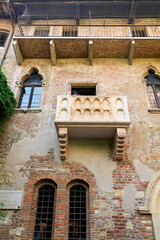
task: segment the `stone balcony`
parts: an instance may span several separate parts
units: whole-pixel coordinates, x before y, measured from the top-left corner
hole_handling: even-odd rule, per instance
[[[18,65],[22,65],[23,59],[51,59],[51,64],[56,65],[56,59],[73,58],[88,58],[90,66],[94,58],[128,58],[129,63],[131,66],[133,58],[159,58],[160,54],[160,25],[117,25],[87,26],[65,25],[61,26],[52,24],[44,25],[42,23],[38,25],[19,25],[16,30],[14,37],[14,41],[13,45]]]
[[[67,95],[63,96],[58,96],[57,101],[56,117],[55,122],[59,138],[61,159],[63,160],[67,158],[68,138],[114,138],[115,159],[119,160],[123,159],[126,132],[130,123],[127,102],[127,98],[124,96],[100,97],[98,96],[70,96]]]

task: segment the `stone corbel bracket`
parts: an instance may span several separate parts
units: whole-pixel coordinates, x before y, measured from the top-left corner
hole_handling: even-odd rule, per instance
[[[124,128],[117,128],[115,136],[115,159],[119,161],[123,160],[124,152],[125,141],[126,135],[126,129]]]
[[[58,131],[60,146],[60,156],[61,160],[65,160],[67,158],[68,142],[68,129],[64,127],[65,128],[61,127],[63,128],[59,128],[59,133]]]

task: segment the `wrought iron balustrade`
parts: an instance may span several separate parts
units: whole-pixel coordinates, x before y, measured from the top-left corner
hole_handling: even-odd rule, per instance
[[[66,38],[71,37],[71,38],[75,37],[84,38],[90,37],[103,38],[117,38],[122,37],[131,38],[140,37],[151,38],[155,38],[160,37],[160,25],[56,25],[52,24],[48,23],[49,24],[36,24],[28,25],[24,24],[24,25],[19,24],[16,31],[15,36],[16,37],[42,37],[46,38],[53,37],[59,37]]]

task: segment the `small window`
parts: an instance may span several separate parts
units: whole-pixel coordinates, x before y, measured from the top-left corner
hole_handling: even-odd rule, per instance
[[[145,28],[141,27],[133,27],[132,30],[132,36],[135,37],[147,37],[146,31]]]
[[[23,109],[32,108],[39,108],[42,87],[41,86],[41,81],[42,79],[38,73],[39,72],[35,72],[31,74],[29,79],[26,80],[23,84],[23,85],[20,96],[18,107]]]
[[[54,215],[54,211],[55,193],[55,189],[52,185],[48,184],[44,184],[39,190],[38,198],[37,203],[37,209],[35,225],[34,238],[35,239],[44,239],[42,240],[52,239],[52,235],[53,230],[52,229]]]
[[[96,87],[95,85],[93,86],[71,86],[71,95],[75,95],[76,97],[76,95],[89,96],[95,96],[96,94]]]
[[[8,33],[4,32],[0,32],[0,47],[4,47],[8,37]]]
[[[147,37],[146,30],[144,27],[138,27],[134,26],[136,27],[131,28],[133,38],[134,37]]]
[[[73,240],[84,239],[84,240],[88,239],[87,232],[88,231],[87,227],[87,199],[87,191],[85,187],[79,184],[77,184],[70,188],[70,194],[69,217],[69,240]]]
[[[78,32],[77,27],[70,26],[67,26],[63,27],[63,37],[77,37],[78,36]]]
[[[148,74],[145,79],[147,80],[147,91],[150,104],[151,108],[158,108],[159,110],[160,106],[160,77],[156,75],[155,74],[153,70],[149,70],[148,73]]]
[[[45,37],[49,36],[49,28],[47,27],[39,27],[35,30],[34,35],[34,36],[38,36]]]

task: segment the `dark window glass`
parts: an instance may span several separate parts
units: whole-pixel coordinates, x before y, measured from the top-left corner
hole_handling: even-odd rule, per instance
[[[133,29],[132,27],[132,36],[135,37],[147,37],[147,35],[145,29],[142,29],[138,27],[134,27]]]
[[[76,95],[89,96],[93,96],[91,95],[95,96],[96,94],[96,86],[91,86],[93,87],[72,87],[71,91],[71,95]]]
[[[32,74],[31,74],[30,78],[26,80],[23,84],[23,89],[22,87],[20,98],[18,107],[23,109],[32,108],[39,108],[40,101],[41,95],[41,89],[42,91],[41,84],[41,78],[38,73],[34,73]]]
[[[74,185],[70,190],[70,197],[69,216],[69,240],[76,240],[81,239],[86,240],[87,238],[87,213],[86,215],[87,209],[87,192],[85,187],[81,185]]]
[[[152,108],[160,108],[160,77],[156,76],[152,70],[149,70],[148,73],[149,73],[146,78],[147,82],[147,89],[149,100],[151,107]]]
[[[35,31],[34,36],[38,36],[47,37],[49,34],[49,29],[38,29],[36,30]]]
[[[71,31],[66,31],[64,30],[63,32],[63,36],[66,37],[77,37],[78,36],[78,32],[76,29],[75,31],[73,30],[74,31],[69,30]]]
[[[55,189],[53,186],[46,184],[39,189],[39,192],[37,204],[37,209],[35,225],[34,240],[42,239],[45,240],[51,240],[52,238],[52,228],[54,213],[54,209],[55,193]]]
[[[8,34],[9,33],[1,32],[0,33],[0,47],[4,47],[7,40]]]

